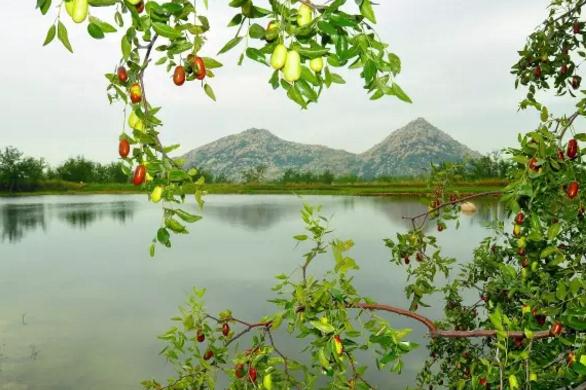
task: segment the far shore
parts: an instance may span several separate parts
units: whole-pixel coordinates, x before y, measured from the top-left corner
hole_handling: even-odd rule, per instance
[[[273,183],[248,183],[244,184],[226,183],[213,183],[204,185],[204,190],[209,194],[241,194],[254,195],[283,194],[316,195],[370,196],[426,196],[430,191],[426,183],[422,181],[405,182],[392,183],[364,182],[346,184],[298,183],[293,184]],[[0,192],[0,196],[5,197],[35,196],[48,195],[88,195],[107,194],[111,195],[138,194],[144,193],[141,189],[128,184],[89,184],[67,183],[59,188],[47,188],[36,191],[11,193]],[[468,195],[489,192],[501,191],[507,184],[499,180],[478,180],[478,181],[458,183],[447,189],[447,193],[457,193],[461,195]],[[195,190],[189,188],[184,192],[191,193]]]

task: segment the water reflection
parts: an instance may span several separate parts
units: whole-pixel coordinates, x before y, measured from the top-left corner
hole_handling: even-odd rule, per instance
[[[28,204],[24,205],[16,204],[8,204],[0,207],[0,215],[1,237],[2,241],[17,242],[21,240],[28,231],[33,231],[39,228],[46,231],[46,212],[44,204]]]
[[[53,213],[60,220],[73,227],[83,230],[92,224],[104,218],[108,218],[123,224],[132,220],[136,205],[133,201],[118,201],[120,202],[88,203],[27,204],[11,203],[0,205],[0,226],[1,232],[0,236],[2,242],[16,243],[22,240],[26,235],[39,229],[43,231],[47,231],[47,221],[52,219]]]
[[[299,212],[300,208],[299,204],[292,204],[285,207],[281,204],[275,203],[259,203],[257,204],[242,204],[237,208],[232,205],[220,205],[208,204],[204,210],[204,216],[214,218],[231,225],[242,226],[257,231],[270,229],[274,225],[289,217],[295,217]]]
[[[203,211],[204,217],[216,219],[233,226],[241,226],[256,231],[268,230],[278,223],[298,216],[304,202],[304,198],[287,197],[274,197],[255,202],[253,198],[242,197],[237,200],[227,197],[219,197],[208,202]],[[354,210],[359,207],[368,205],[379,212],[394,226],[402,226],[408,230],[411,226],[410,220],[403,218],[420,214],[426,210],[426,205],[411,198],[403,197],[369,197],[360,198],[352,197],[338,197],[335,202],[327,201],[327,208],[323,210],[326,216],[335,218],[335,215]],[[473,225],[485,225],[504,217],[504,207],[490,199],[475,201],[478,208],[477,212],[462,219],[462,223]],[[434,230],[436,226],[428,224],[424,230]],[[319,203],[311,202],[312,205],[319,205]]]

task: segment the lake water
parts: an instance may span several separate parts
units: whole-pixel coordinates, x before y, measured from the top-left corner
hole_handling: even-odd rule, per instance
[[[381,241],[408,227],[401,217],[419,212],[425,208],[414,200],[357,197],[235,196],[208,196],[203,220],[192,226],[190,235],[174,239],[173,249],[160,249],[155,260],[148,258],[147,250],[161,216],[159,207],[148,203],[144,196],[57,196],[0,198],[0,390],[139,389],[141,380],[152,377],[163,378],[172,371],[158,353],[163,345],[156,337],[169,327],[177,309],[193,286],[208,288],[206,303],[211,312],[231,307],[239,318],[252,321],[272,311],[272,305],[266,302],[272,295],[273,275],[291,271],[299,264],[304,247],[297,247],[291,237],[304,229],[298,214],[304,202],[323,205],[324,214],[332,217],[333,236],[344,239],[352,238],[357,243],[351,254],[362,268],[356,275],[356,283],[361,292],[383,303],[407,305],[403,291],[405,276],[403,270],[389,263],[390,252]],[[471,250],[487,233],[486,224],[502,213],[500,205],[483,202],[477,215],[463,216],[460,230],[449,229],[439,237],[447,253],[467,262]],[[422,349],[409,355],[403,376],[374,375],[373,380],[383,388],[403,388],[412,383],[425,358],[424,328],[405,318],[388,316],[394,326],[413,328],[412,340],[424,343]],[[300,345],[285,337],[278,341],[281,348],[295,354]],[[327,255],[319,265],[322,269],[331,264],[331,257]],[[433,318],[441,318],[439,311],[422,311]]]

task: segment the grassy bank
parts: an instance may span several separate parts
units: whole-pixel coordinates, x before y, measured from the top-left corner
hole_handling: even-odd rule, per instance
[[[365,182],[345,184],[341,183],[327,184],[318,183],[296,184],[269,183],[259,184],[242,184],[222,183],[206,184],[206,191],[211,194],[289,194],[312,195],[343,195],[366,196],[421,195],[427,193],[427,187],[424,181],[407,180],[394,182]],[[88,184],[57,181],[44,183],[38,191],[12,194],[0,193],[4,196],[42,195],[108,194],[124,194],[141,193],[142,191],[130,184]],[[448,190],[468,194],[490,191],[497,191],[507,185],[503,181],[492,179],[462,182]],[[188,188],[187,192],[193,192]]]

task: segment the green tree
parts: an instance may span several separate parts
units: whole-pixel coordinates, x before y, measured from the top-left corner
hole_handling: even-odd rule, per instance
[[[17,149],[12,147],[7,147],[4,151],[0,151],[0,190],[11,192],[23,191],[36,189],[44,175],[45,163],[43,159],[37,159],[30,157],[23,157],[23,153]]]

